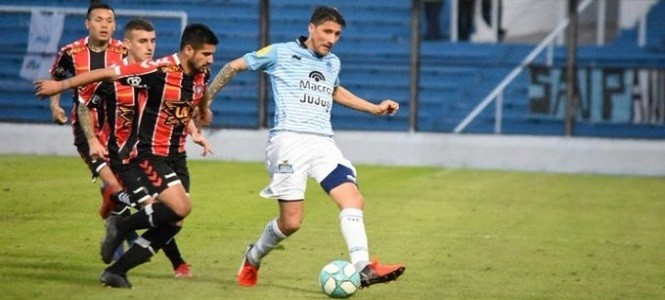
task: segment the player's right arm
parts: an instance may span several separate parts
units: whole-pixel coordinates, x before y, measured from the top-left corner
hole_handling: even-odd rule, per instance
[[[53,122],[59,125],[64,125],[67,121],[67,117],[64,110],[60,105],[60,102],[61,94],[58,93],[50,97],[50,108],[52,115]]]
[[[210,107],[217,93],[239,72],[247,70],[247,64],[243,56],[224,65],[207,88],[203,99],[199,103],[200,125],[204,126],[210,124],[212,120],[212,112]]]
[[[37,80],[33,82],[36,92],[36,96],[41,97],[51,96],[61,92],[69,88],[74,88],[90,84],[91,83],[101,81],[114,81],[132,76],[139,76],[155,72],[160,65],[158,63],[150,61],[145,61],[141,63],[117,65],[103,69],[98,69],[80,74],[68,79],[62,81],[48,80]]]
[[[104,69],[98,69],[80,74],[71,78],[60,81],[50,80],[36,80],[33,84],[36,90],[36,96],[40,97],[51,96],[60,93],[66,89],[80,87],[97,81],[116,80],[117,78],[116,71],[112,68],[108,68]]]
[[[78,106],[78,119],[84,133],[86,137],[89,147],[89,153],[92,158],[99,160],[108,160],[108,151],[104,145],[102,145],[95,133],[94,127],[92,123],[91,111],[89,109],[87,105],[82,104]]]
[[[225,64],[215,77],[207,89],[208,97],[211,101],[222,88],[234,77],[236,73],[247,70],[247,64],[243,56]]]
[[[73,76],[75,69],[72,56],[68,53],[72,45],[70,44],[62,48],[59,52],[53,65],[50,70],[51,78],[54,80],[61,80]],[[62,125],[67,122],[67,117],[64,110],[60,105],[61,95],[60,93],[50,96],[50,108],[52,115],[53,122],[57,124]]]

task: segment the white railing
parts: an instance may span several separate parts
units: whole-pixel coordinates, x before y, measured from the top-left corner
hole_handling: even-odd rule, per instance
[[[545,59],[547,65],[551,66],[553,62],[553,57],[554,39],[562,36],[561,34],[565,29],[569,23],[569,18],[565,17],[552,31],[549,35],[544,38],[493,90],[457,125],[453,131],[455,133],[460,133],[488,106],[496,99],[495,124],[494,133],[501,133],[502,128],[502,115],[503,93],[505,89],[520,73],[527,66],[547,47]],[[637,44],[641,47],[646,44],[646,24],[648,11],[647,9],[638,21],[638,35]],[[604,43],[605,30],[597,27],[597,34],[596,39],[598,46]],[[580,13],[590,5],[594,0],[585,0],[577,6],[577,12]],[[597,13],[605,15],[605,0],[599,0],[599,5],[598,9],[603,11]],[[601,18],[599,18],[598,27],[603,27],[604,23],[600,22]],[[456,10],[456,4],[452,7]],[[453,0],[454,3],[459,0]]]
[[[514,68],[462,121],[457,125],[453,131],[455,133],[460,133],[495,99],[500,99],[497,103],[497,109],[495,115],[495,133],[501,133],[502,105],[503,91],[519,74],[522,70],[532,62],[546,47],[551,46],[553,41],[567,26],[569,22],[569,18],[566,18],[560,22],[550,34],[542,41],[523,59],[521,63]],[[577,9],[578,13],[584,10],[593,0],[586,0],[579,4]],[[552,51],[549,49],[547,61],[551,62]]]

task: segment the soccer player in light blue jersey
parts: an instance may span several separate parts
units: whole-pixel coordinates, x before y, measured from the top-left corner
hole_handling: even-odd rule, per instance
[[[266,154],[266,164],[271,180],[268,186],[261,191],[260,196],[278,200],[280,216],[268,223],[258,240],[248,247],[237,278],[239,285],[254,286],[257,281],[261,260],[282,241],[300,228],[303,217],[303,204],[307,179],[311,177],[316,180],[338,206],[342,234],[346,242],[352,263],[361,273],[361,287],[394,280],[406,270],[403,265],[384,265],[369,259],[368,241],[363,219],[364,200],[356,184],[356,171],[351,162],[346,159],[335,144],[330,118],[333,102],[361,111],[377,115],[394,115],[399,109],[398,102],[385,100],[376,105],[355,95],[339,84],[340,59],[330,51],[339,39],[345,22],[340,12],[333,7],[321,6],[315,9],[308,25],[309,37],[300,37],[293,42],[273,44],[254,52],[249,53],[226,64],[216,76],[207,91],[207,97],[199,106],[204,123],[209,123],[212,117],[209,107],[216,94],[232,79],[237,72],[248,70],[262,70],[270,76],[276,109],[274,123],[270,131]]]

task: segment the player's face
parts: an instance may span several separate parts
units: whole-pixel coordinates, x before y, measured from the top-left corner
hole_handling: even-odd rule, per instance
[[[210,68],[214,60],[214,54],[216,50],[216,45],[204,44],[201,48],[197,50],[191,49],[191,55],[188,61],[188,65],[191,71],[196,72],[201,72],[205,70]]]
[[[131,30],[126,36],[123,42],[128,51],[128,56],[131,62],[138,62],[146,60],[152,60],[154,53],[156,45],[156,35],[155,31],[135,30]]]
[[[337,42],[341,36],[342,26],[336,22],[330,21],[326,21],[319,25],[315,25],[311,22],[308,27],[310,44],[310,50],[314,51],[317,54],[322,56],[326,55],[331,52],[332,48]]]
[[[91,11],[90,16],[85,22],[86,28],[88,29],[90,38],[93,42],[108,42],[113,35],[116,25],[113,11],[106,9],[101,8]]]

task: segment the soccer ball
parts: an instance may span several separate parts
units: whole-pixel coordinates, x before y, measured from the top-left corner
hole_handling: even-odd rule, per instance
[[[323,267],[319,276],[319,281],[323,292],[330,297],[335,298],[348,298],[356,292],[360,285],[360,275],[354,266],[349,262],[341,260],[334,260]]]

